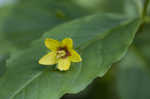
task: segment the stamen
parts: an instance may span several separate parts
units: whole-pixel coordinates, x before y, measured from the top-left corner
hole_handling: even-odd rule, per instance
[[[61,51],[57,51],[57,57],[56,55],[57,58],[61,58],[66,56],[66,52],[63,50],[59,50]]]

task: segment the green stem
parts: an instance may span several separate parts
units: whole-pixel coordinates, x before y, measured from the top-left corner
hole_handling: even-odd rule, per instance
[[[145,16],[147,16],[148,5],[150,1],[150,0],[145,0],[144,5],[142,16],[143,19]]]

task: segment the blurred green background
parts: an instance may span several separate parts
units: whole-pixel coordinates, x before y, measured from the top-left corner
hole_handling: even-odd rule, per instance
[[[96,13],[113,13],[120,14],[125,16],[132,17],[141,16],[144,4],[144,0],[0,0],[0,56],[3,53],[7,53],[13,51],[17,49],[24,49],[30,47],[30,42],[39,38],[43,35],[43,33],[54,27],[59,24],[81,17],[82,17]],[[125,57],[119,62],[113,65],[107,74],[102,78],[98,78],[94,80],[92,84],[91,84],[84,90],[78,94],[68,94],[62,97],[62,99],[150,99],[150,57],[150,21],[146,21],[141,27],[138,31],[135,39],[133,43]],[[147,13],[150,14],[150,7]],[[0,70],[4,69],[2,66]]]

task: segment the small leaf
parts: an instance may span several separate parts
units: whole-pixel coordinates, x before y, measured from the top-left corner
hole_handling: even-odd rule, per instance
[[[113,63],[121,59],[124,55],[132,41],[136,32],[137,28],[139,27],[140,21],[137,19],[130,19],[123,17],[115,15],[107,14],[98,14],[94,15],[75,20],[71,22],[61,25],[46,33],[44,35],[40,40],[35,41],[32,45],[32,47],[23,51],[18,51],[17,53],[13,53],[13,55],[8,61],[8,71],[0,80],[0,98],[5,99],[57,99],[66,93],[76,93],[82,90],[97,77],[102,77],[108,70]],[[47,38],[51,38],[55,39],[60,40],[64,39],[65,37],[69,37],[73,39],[76,50],[80,53],[83,60],[81,63],[73,63],[70,70],[65,72],[55,71],[54,66],[50,66],[50,68],[47,68],[38,64],[38,60],[47,52],[47,50],[44,45],[44,40]]]

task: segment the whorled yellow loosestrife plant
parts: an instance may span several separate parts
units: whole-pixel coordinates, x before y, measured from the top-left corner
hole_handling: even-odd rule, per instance
[[[66,38],[61,42],[58,41],[53,39],[48,38],[48,39],[45,40],[45,46],[52,51],[50,52],[46,55],[42,57],[39,61],[39,64],[46,65],[52,65],[57,64],[57,68],[61,71],[64,71],[69,70],[71,63],[72,62],[81,62],[82,60],[79,54],[74,50],[73,49],[73,42],[71,38]]]

